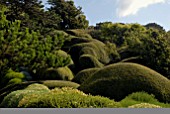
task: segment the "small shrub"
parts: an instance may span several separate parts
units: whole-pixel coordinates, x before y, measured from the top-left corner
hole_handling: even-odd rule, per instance
[[[22,79],[18,78],[14,78],[10,80],[9,81],[7,85],[10,84],[18,84],[22,82]]]
[[[12,71],[14,70],[9,69],[7,73],[4,78],[7,80],[9,80],[15,78],[24,79],[25,77],[23,73]]]

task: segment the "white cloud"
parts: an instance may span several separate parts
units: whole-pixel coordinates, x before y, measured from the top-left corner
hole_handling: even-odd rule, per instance
[[[167,1],[165,0],[117,0],[118,5],[117,10],[117,15],[120,17],[125,17],[129,15],[134,15],[142,8],[149,7],[147,6],[159,3],[163,3]]]

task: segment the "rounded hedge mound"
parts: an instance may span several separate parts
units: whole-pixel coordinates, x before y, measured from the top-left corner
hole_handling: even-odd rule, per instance
[[[80,91],[76,89],[68,88],[64,87],[66,88],[60,88],[62,89],[56,88],[52,90],[48,93],[45,93],[41,95],[35,96],[30,95],[25,97],[20,101],[18,106],[24,108],[107,108],[105,107],[112,108],[117,108],[121,106],[120,103],[115,102],[114,100],[110,100],[110,99],[98,96],[95,96],[87,95]]]
[[[160,106],[164,108],[169,108],[170,106],[170,104],[166,103],[167,104],[158,101],[153,94],[149,94],[145,92],[137,92],[130,94],[124,98],[124,99],[119,102],[123,107],[127,107],[137,104],[143,103],[147,103],[156,105]]]
[[[88,77],[92,76],[95,72],[99,70],[101,68],[90,68],[82,70],[81,71],[77,73],[75,77],[74,77],[72,81],[80,84],[84,82],[86,80],[87,80]]]
[[[35,83],[29,85],[24,89],[27,90],[41,90],[39,91],[43,90],[46,91],[44,90],[49,91],[50,91],[48,87],[43,84]]]
[[[107,97],[114,99],[118,101],[122,99],[129,94],[139,91],[144,91],[150,94],[154,94],[156,99],[160,101],[166,102],[170,102],[170,81],[165,77],[151,69],[142,65],[141,65],[134,63],[118,63],[110,65],[109,65],[101,69],[95,73],[84,82],[82,83],[78,89],[86,93],[90,93],[93,95],[99,95]]]
[[[92,41],[92,39],[86,38],[77,37],[73,37],[73,38],[68,39],[65,41],[63,47],[62,45],[62,50],[66,51],[67,52],[71,49],[69,48],[76,44],[88,42]]]
[[[67,33],[74,36],[88,38],[92,38],[90,34],[88,34],[82,29],[74,29],[70,30],[66,30],[66,34]]]
[[[41,81],[41,85],[42,84],[46,86],[51,89],[58,87],[59,88],[63,87],[67,87],[78,88],[80,85],[76,83],[70,81],[56,80],[44,80],[46,81]]]
[[[106,45],[103,43],[97,40],[94,39],[89,42],[74,44],[76,45],[71,46],[69,53],[70,54],[72,59],[73,59],[75,66],[75,70],[76,68],[75,73],[76,73],[83,69],[95,67],[95,65],[96,64],[98,68],[98,66],[104,66],[101,64],[108,64],[111,60],[107,50],[108,50]],[[82,63],[82,61],[80,61],[82,58],[79,58],[83,56],[85,57],[86,56],[84,55],[89,55],[89,57],[87,59],[91,61],[93,63],[95,63],[94,65],[89,67],[89,65],[91,65],[91,64]],[[83,62],[84,62],[84,58],[83,58]]]
[[[67,67],[60,67],[58,68],[49,68],[46,70],[41,78],[41,79],[46,80],[68,80],[69,81],[73,79],[74,77],[74,76],[71,70]]]
[[[97,68],[95,67],[100,68],[104,66],[104,65],[97,60],[94,56],[87,54],[83,54],[85,55],[80,56],[79,61],[81,63],[80,66],[81,69],[93,68]]]
[[[48,89],[46,88],[48,87],[44,88],[46,86],[39,84],[34,84],[27,87],[29,88],[26,89],[14,91],[9,94],[6,96],[4,98],[0,105],[0,107],[7,108],[17,108],[20,101],[21,100],[26,96],[29,95],[39,95],[37,94],[41,95],[42,94],[51,91]]]

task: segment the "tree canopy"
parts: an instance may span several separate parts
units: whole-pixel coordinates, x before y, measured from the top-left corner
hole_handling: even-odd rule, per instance
[[[72,29],[87,28],[88,26],[88,20],[87,22],[86,17],[87,16],[83,15],[82,9],[79,5],[77,8],[74,4],[74,1],[58,0],[48,0],[48,3],[52,6],[49,9],[49,11],[53,11],[61,17],[61,21],[60,24],[62,29]]]

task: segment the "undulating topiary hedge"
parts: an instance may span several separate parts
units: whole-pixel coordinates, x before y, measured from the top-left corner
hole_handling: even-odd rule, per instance
[[[19,103],[22,98],[28,95],[34,95],[38,94],[40,95],[42,94],[51,91],[44,85],[38,84],[34,84],[29,86],[27,86],[29,87],[23,90],[20,90],[14,91],[9,94],[5,97],[0,105],[0,107],[7,108],[17,108]]]
[[[66,30],[65,32],[69,34],[74,36],[88,38],[92,38],[90,34],[86,33],[83,29],[74,29],[70,30]]]
[[[50,90],[45,86],[41,84],[35,84],[32,84],[25,88],[26,89],[14,91],[7,95],[4,99],[0,105],[0,107],[11,108],[54,108],[117,108],[121,107],[121,104],[119,103],[104,97],[88,95],[76,89],[71,88],[69,87],[57,88]]]
[[[154,94],[156,99],[160,101],[166,102],[170,102],[170,81],[165,77],[151,69],[142,65],[141,65],[134,63],[117,63],[115,64],[109,65],[101,69],[95,73],[85,81],[82,83],[78,89],[86,93],[90,93],[93,95],[99,95],[103,96],[108,97],[117,101],[121,100],[122,99],[129,94],[135,92],[140,91],[144,91],[149,93],[150,94]]]
[[[107,108],[116,108],[121,107],[120,103],[115,102],[114,100],[110,100],[110,99],[98,96],[95,96],[87,95],[80,91],[76,89],[68,88],[64,88],[58,89],[60,88],[56,88],[47,93],[45,93],[41,95],[30,95],[26,96],[22,99],[20,101],[18,105],[18,107],[29,108]]]
[[[75,77],[74,77],[72,81],[80,84],[84,82],[84,81],[88,79],[88,77],[89,77],[94,74],[94,73],[100,69],[101,68],[89,68],[87,69],[81,70],[81,71],[77,73]]]
[[[66,51],[67,52],[71,49],[69,48],[76,44],[89,42],[93,40],[89,38],[75,37],[74,37],[69,39],[68,39],[65,41],[63,47],[62,45],[62,50]]]

